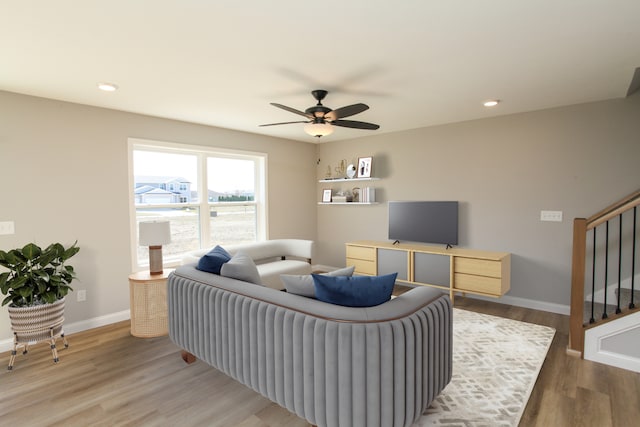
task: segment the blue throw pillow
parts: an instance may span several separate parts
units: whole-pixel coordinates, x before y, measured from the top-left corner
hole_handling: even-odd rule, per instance
[[[396,273],[379,276],[328,276],[316,274],[312,274],[314,282],[316,298],[322,301],[343,306],[356,307],[368,307],[378,305],[390,300],[397,274]]]
[[[223,264],[227,262],[231,259],[231,255],[223,248],[218,245],[206,254],[200,258],[198,262],[197,269],[211,273],[220,274],[221,268]]]

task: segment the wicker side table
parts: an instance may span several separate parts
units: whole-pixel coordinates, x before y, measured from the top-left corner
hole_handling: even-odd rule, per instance
[[[130,290],[131,332],[133,336],[146,338],[162,336],[168,334],[168,315],[166,293],[166,282],[168,276],[174,269],[164,269],[163,273],[159,274],[151,274],[147,271],[134,273],[129,276]]]

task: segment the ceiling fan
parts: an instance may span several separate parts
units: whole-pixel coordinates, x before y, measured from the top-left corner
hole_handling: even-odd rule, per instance
[[[318,101],[316,105],[308,108],[304,112],[281,104],[275,103],[270,103],[271,105],[302,116],[306,117],[308,120],[266,124],[260,125],[261,127],[287,124],[302,123],[306,123],[304,129],[306,133],[319,138],[330,134],[334,131],[333,126],[338,126],[352,128],[371,130],[379,129],[379,125],[365,122],[341,119],[349,117],[367,110],[369,108],[366,104],[360,103],[343,107],[333,110],[323,105],[322,101],[328,93],[326,90],[315,90],[310,93]]]

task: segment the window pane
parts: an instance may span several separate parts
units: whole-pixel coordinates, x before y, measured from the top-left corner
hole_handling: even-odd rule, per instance
[[[218,244],[226,244],[247,243],[256,241],[256,207],[253,205],[235,205],[211,207],[210,214],[210,226],[212,247]]]
[[[229,201],[243,201],[255,199],[255,162],[252,160],[234,159],[219,157],[210,157],[207,159],[208,193],[208,202]]]
[[[142,150],[133,150],[133,167],[135,186],[134,195],[136,204],[157,204],[197,202],[199,200],[197,190],[197,156],[193,155],[146,151]]]
[[[200,244],[199,209],[195,207],[155,208],[139,208],[136,209],[137,226],[142,221],[166,220],[170,221],[171,235],[171,243],[167,245],[163,245],[163,261],[179,260],[184,253],[190,251],[200,249]],[[138,262],[142,264],[148,264],[148,247],[138,246]],[[138,231],[139,226],[135,227]]]

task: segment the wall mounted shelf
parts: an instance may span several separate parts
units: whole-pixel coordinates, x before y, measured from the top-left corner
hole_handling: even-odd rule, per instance
[[[342,178],[326,179],[322,179],[317,182],[330,183],[338,183],[356,181],[373,181],[381,179],[379,178],[372,177],[370,178]]]
[[[374,205],[379,204],[379,202],[318,202],[319,205]]]

